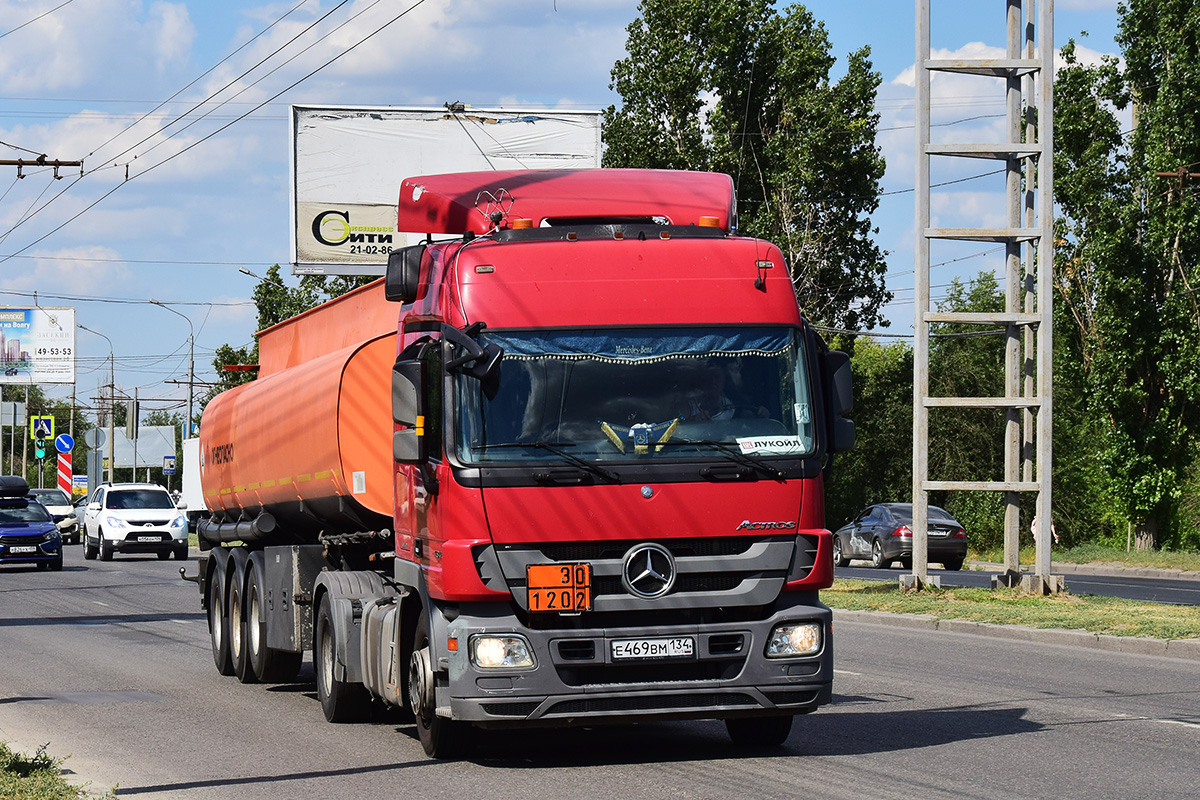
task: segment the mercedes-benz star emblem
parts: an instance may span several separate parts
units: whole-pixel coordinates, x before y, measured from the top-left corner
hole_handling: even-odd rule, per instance
[[[649,599],[661,597],[669,592],[675,581],[676,573],[674,557],[667,549],[657,544],[647,543],[638,545],[630,549],[625,556],[622,569],[622,582],[627,591],[638,597]]]

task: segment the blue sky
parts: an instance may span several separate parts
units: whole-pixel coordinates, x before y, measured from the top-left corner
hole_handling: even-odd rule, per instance
[[[118,386],[143,397],[179,399],[143,407],[182,409],[185,388],[166,382],[186,378],[188,323],[149,300],[158,300],[189,319],[195,331],[198,380],[212,380],[211,353],[219,344],[249,344],[254,330],[253,281],[238,269],[259,273],[288,259],[288,104],[438,106],[450,100],[481,106],[601,109],[618,100],[608,89],[610,66],[624,55],[624,29],[638,14],[633,0],[427,0],[373,37],[367,36],[412,6],[416,0],[285,0],[279,3],[197,0],[0,0],[0,159],[31,157],[20,148],[65,160],[85,160],[85,175],[68,168],[57,182],[47,170],[30,169],[21,181],[12,167],[0,167],[0,306],[60,305],[75,306],[78,322],[112,339]],[[880,139],[888,164],[878,224],[896,300],[886,311],[893,333],[911,333],[913,136],[914,1],[904,0],[814,0],[805,5],[828,26],[837,58],[868,44],[882,78]],[[933,0],[933,48],[966,54],[1002,47],[1004,0]],[[1003,107],[995,84],[948,79],[934,86],[934,122],[976,118],[946,128],[961,139],[986,141]],[[1115,52],[1116,0],[1056,0],[1055,44],[1077,37],[1087,58]],[[942,225],[1002,212],[998,179],[960,184],[934,197],[934,214]],[[78,332],[77,385],[84,403],[107,378],[109,345],[100,335]],[[966,258],[933,271],[934,293],[952,278],[996,267],[1000,257],[977,246],[946,255]],[[170,128],[163,127],[227,85],[219,100],[243,92],[223,106],[210,103]],[[363,39],[351,53],[287,90],[312,70]],[[69,397],[70,387],[47,387],[52,396]],[[327,12],[317,29],[287,43]],[[263,66],[241,75],[281,47]]]

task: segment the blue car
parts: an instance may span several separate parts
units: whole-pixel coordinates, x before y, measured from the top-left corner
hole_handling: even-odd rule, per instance
[[[38,501],[27,496],[29,491],[27,482],[19,476],[1,476],[0,481],[0,564],[36,564],[39,568],[61,571],[63,567],[63,556],[61,535],[50,512]]]

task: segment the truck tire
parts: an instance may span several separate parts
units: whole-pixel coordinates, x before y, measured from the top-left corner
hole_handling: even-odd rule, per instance
[[[313,657],[318,696],[326,719],[332,723],[358,722],[366,718],[370,710],[370,696],[365,686],[336,679],[336,637],[330,597],[326,592],[322,597],[314,630]]]
[[[779,746],[787,739],[792,727],[793,716],[780,716],[726,719],[725,723],[729,737],[735,746],[750,748],[761,748]]]
[[[408,682],[409,690],[409,705],[415,718],[415,722],[421,744],[427,756],[438,759],[451,759],[461,757],[469,751],[473,736],[473,729],[466,723],[437,716],[433,700],[433,675],[431,663],[428,614],[422,611],[412,642]]]
[[[227,593],[227,616],[229,620],[229,650],[234,672],[241,683],[250,684],[258,682],[258,676],[254,671],[252,662],[249,656],[247,614],[245,594],[246,576],[246,559],[244,550],[235,549],[231,554],[232,568],[230,572]]]
[[[227,676],[233,674],[233,666],[229,650],[229,622],[225,613],[226,605],[224,593],[225,577],[220,563],[212,572],[208,584],[207,611],[211,646],[215,665],[219,674]]]
[[[269,617],[260,620],[264,595],[262,563],[256,555],[252,555],[247,570],[245,617],[246,642],[249,660],[254,672],[262,682],[279,683],[291,681],[298,673],[302,660],[302,653],[274,649],[267,646]]]

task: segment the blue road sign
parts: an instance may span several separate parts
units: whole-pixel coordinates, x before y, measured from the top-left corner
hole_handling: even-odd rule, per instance
[[[59,453],[68,453],[73,449],[74,443],[73,437],[68,434],[60,434],[55,439],[55,447]]]

